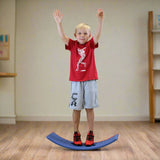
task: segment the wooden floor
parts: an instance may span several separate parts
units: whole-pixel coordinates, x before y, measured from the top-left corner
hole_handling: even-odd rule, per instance
[[[160,123],[152,124],[148,122],[95,122],[95,141],[99,141],[111,136],[119,132],[119,140],[110,145],[99,150],[91,151],[74,151],[63,148],[57,145],[52,143],[46,139],[46,136],[53,131],[62,136],[68,139],[72,140],[72,122],[17,122],[17,125],[0,125],[0,160],[160,160]],[[81,132],[82,136],[82,140],[85,141],[87,132],[87,122],[81,122],[80,127]]]

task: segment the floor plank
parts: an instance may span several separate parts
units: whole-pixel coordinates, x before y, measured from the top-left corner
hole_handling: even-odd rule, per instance
[[[81,159],[90,160],[152,160],[159,160],[160,154],[160,123],[153,124],[146,122],[95,122],[95,132],[94,130],[95,137],[95,141],[99,141],[118,133],[119,133],[119,140],[114,143],[99,150],[93,151],[74,151],[63,148],[47,140],[45,137],[53,131],[67,139],[72,140],[73,133],[72,122],[17,122],[17,125],[0,125],[0,160],[65,160],[83,160]],[[80,127],[83,142],[85,141],[87,132],[87,122],[81,122]]]

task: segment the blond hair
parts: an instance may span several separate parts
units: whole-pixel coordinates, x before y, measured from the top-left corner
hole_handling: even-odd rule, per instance
[[[81,23],[77,25],[75,29],[75,34],[76,34],[78,29],[84,28],[88,30],[90,35],[91,33],[91,28],[88,24],[82,23]]]

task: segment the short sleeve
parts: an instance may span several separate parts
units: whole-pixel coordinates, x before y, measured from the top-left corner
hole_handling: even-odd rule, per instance
[[[98,42],[95,46],[93,38],[93,36],[90,41],[90,47],[93,49],[98,48]]]
[[[68,45],[65,45],[65,49],[67,50],[71,50],[72,46],[73,47],[75,43],[75,41],[71,39],[69,39]]]

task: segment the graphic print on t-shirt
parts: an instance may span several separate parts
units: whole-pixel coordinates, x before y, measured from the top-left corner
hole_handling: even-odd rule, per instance
[[[86,70],[86,62],[83,62],[83,60],[84,60],[86,56],[85,51],[86,51],[86,47],[85,47],[81,49],[78,48],[77,50],[79,55],[81,56],[78,62],[77,61],[77,66],[76,71],[78,71],[85,72]]]

